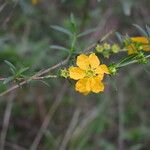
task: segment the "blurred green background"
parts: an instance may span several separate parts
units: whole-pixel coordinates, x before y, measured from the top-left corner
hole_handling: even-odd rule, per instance
[[[150,150],[150,89],[149,64],[143,66],[135,64],[120,70],[118,74],[112,79],[107,77],[105,81],[106,87],[105,92],[100,94],[92,94],[84,96],[76,92],[68,80],[61,78],[48,79],[43,81],[34,81],[1,98],[0,96],[0,122],[1,146],[6,150],[75,150]],[[45,69],[65,59],[68,54],[64,51],[49,48],[52,45],[59,45],[70,48],[71,40],[65,35],[52,29],[50,25],[58,25],[70,29],[70,14],[74,14],[79,33],[89,29],[96,29],[96,31],[79,39],[76,48],[82,50],[99,39],[112,30],[116,30],[123,34],[128,33],[130,36],[139,35],[139,34],[132,24],[137,24],[143,26],[150,23],[150,0],[39,0],[36,5],[29,0],[2,0],[0,3],[0,77],[7,77],[11,75],[9,67],[4,61],[5,59],[18,68],[30,67],[25,73],[30,76],[42,69]],[[0,83],[0,92],[4,91],[12,85]],[[119,56],[115,56],[112,60],[117,60]],[[57,69],[51,74],[58,74]]]

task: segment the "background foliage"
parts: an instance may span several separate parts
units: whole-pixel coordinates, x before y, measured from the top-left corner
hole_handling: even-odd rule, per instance
[[[114,79],[108,78],[105,80],[106,88],[104,93],[96,95],[92,94],[88,96],[84,96],[74,91],[70,82],[62,78],[47,79],[43,81],[33,81],[6,96],[0,98],[0,130],[2,134],[2,128],[4,121],[4,114],[9,112],[7,108],[13,97],[7,134],[5,141],[5,149],[28,149],[36,145],[37,149],[42,150],[56,149],[83,150],[95,150],[99,149],[106,150],[124,149],[129,150],[148,150],[150,146],[150,122],[149,118],[150,112],[150,94],[149,64],[144,66],[140,65],[133,65],[121,70]],[[9,0],[0,2],[0,77],[7,77],[12,75],[9,69],[9,65],[6,64],[4,60],[11,62],[17,69],[26,68],[25,73],[23,70],[23,76],[29,76],[44,68],[47,68],[59,62],[67,57],[68,53],[61,49],[57,48],[51,45],[60,45],[70,49],[71,39],[65,34],[53,30],[55,24],[73,31],[72,27],[70,23],[70,14],[74,14],[77,26],[78,34],[88,29],[88,32],[96,30],[90,34],[80,38],[75,46],[80,51],[92,44],[109,32],[113,30],[117,30],[123,34],[127,33],[132,36],[139,34],[132,24],[137,24],[143,26],[150,23],[150,0],[71,0],[41,0],[34,6],[30,0]],[[42,131],[43,135],[40,141],[33,143],[39,132],[44,120],[49,120],[46,128]],[[0,92],[4,91],[11,85],[0,82]],[[116,56],[111,58],[113,62],[120,57]],[[57,69],[51,74],[58,74]],[[110,40],[115,41],[115,37]]]

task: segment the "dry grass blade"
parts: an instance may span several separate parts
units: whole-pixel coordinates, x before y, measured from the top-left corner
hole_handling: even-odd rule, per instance
[[[105,100],[105,102],[104,100],[100,106],[96,107],[89,112],[87,114],[82,120],[76,128],[74,132],[73,131],[73,136],[71,137],[75,138],[79,136],[84,129],[86,129],[87,126],[97,117],[102,113],[105,108],[107,104],[107,100]]]
[[[57,95],[56,99],[53,104],[50,108],[41,126],[41,127],[38,132],[37,135],[34,140],[30,148],[30,150],[36,150],[44,133],[48,127],[49,124],[52,118],[60,103],[65,93],[67,86],[65,82],[63,86],[62,85],[62,90],[59,91],[61,92]]]
[[[59,150],[65,150],[68,142],[69,142],[70,139],[72,135],[73,131],[75,127],[78,122],[78,119],[80,114],[80,110],[78,108],[74,113],[73,117],[67,131],[66,132],[66,133],[63,140],[62,141],[61,145],[60,146]]]
[[[10,94],[8,99],[5,111],[3,124],[1,133],[0,142],[0,150],[4,150],[5,142],[8,128],[9,124],[10,117],[13,104],[13,102],[15,95],[14,94]]]

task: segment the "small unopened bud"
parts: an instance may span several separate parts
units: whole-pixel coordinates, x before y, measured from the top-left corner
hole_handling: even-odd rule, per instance
[[[118,53],[120,49],[120,48],[117,44],[113,44],[111,49],[112,49],[113,54],[114,53]]]
[[[95,49],[96,49],[97,52],[103,52],[104,49],[102,45],[97,45]]]
[[[63,78],[68,78],[69,77],[69,73],[67,69],[65,68],[66,69],[61,69],[60,72],[60,76],[65,77]]]
[[[105,42],[103,46],[105,50],[106,49],[110,49],[111,48],[110,44],[106,43]]]
[[[137,59],[140,64],[147,64],[148,62],[147,58],[146,57],[143,52],[139,52],[137,55]]]
[[[109,71],[111,75],[116,75],[117,71],[116,65],[115,64],[111,64],[109,67]]]
[[[110,54],[110,51],[109,50],[105,50],[104,52],[103,50],[103,55],[105,58],[109,58]]]

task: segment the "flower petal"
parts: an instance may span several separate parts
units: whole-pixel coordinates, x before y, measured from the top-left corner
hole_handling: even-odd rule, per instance
[[[96,78],[100,81],[102,81],[104,77],[104,74],[97,74],[99,75],[94,78]]]
[[[127,46],[128,54],[129,55],[137,53],[137,50],[134,44],[131,44]]]
[[[86,91],[91,91],[91,78],[86,78]]]
[[[75,79],[73,80],[77,80],[81,79],[85,77],[85,71],[83,70],[78,67],[70,67],[69,70],[69,74],[70,78]]]
[[[143,46],[142,46],[144,51],[150,51],[150,45],[145,45]]]
[[[98,93],[104,91],[104,84],[101,82],[96,78],[92,78],[91,83],[91,91],[95,93]]]
[[[87,56],[83,54],[82,54],[78,56],[77,59],[77,66],[84,70],[87,70],[89,67],[89,63],[88,56]]]
[[[148,44],[149,43],[149,39],[148,39],[145,37],[133,37],[132,36],[131,41],[140,43],[144,44]]]
[[[91,68],[97,68],[99,66],[100,62],[98,58],[95,54],[96,53],[93,53],[89,55],[89,62],[91,66]]]
[[[79,91],[80,93],[87,94],[90,92],[89,85],[88,85],[88,87],[87,87],[87,81],[89,80],[87,78],[81,79],[79,81],[78,80],[75,86],[76,91]],[[88,83],[89,84],[89,83]]]
[[[109,74],[109,72],[108,68],[105,64],[101,64],[103,65],[99,65],[96,69],[95,72],[98,74],[105,74],[103,73]]]

